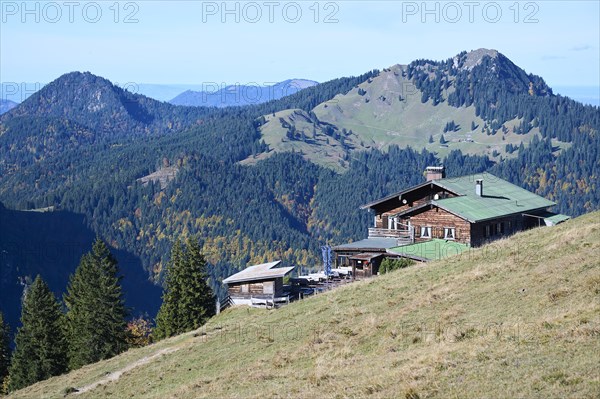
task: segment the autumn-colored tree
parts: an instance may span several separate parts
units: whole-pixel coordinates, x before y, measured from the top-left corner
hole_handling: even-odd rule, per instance
[[[128,322],[127,327],[127,334],[126,339],[129,346],[130,347],[134,348],[146,346],[152,343],[152,326],[150,321],[142,317],[138,317]]]
[[[10,329],[8,324],[4,321],[4,317],[1,311],[0,313],[0,394],[7,393],[4,388],[4,382],[8,376],[10,363]]]

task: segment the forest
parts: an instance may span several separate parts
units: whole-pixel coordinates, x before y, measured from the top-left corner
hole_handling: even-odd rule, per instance
[[[319,247],[324,244],[337,244],[365,237],[372,216],[358,208],[364,203],[423,181],[425,166],[445,164],[449,177],[487,171],[557,202],[557,211],[576,216],[599,208],[600,192],[597,188],[600,114],[596,107],[585,106],[567,98],[555,96],[540,77],[523,73],[506,58],[486,58],[477,66],[467,71],[449,61],[439,62],[419,60],[409,65],[409,73],[425,102],[434,99],[433,106],[446,101],[454,107],[473,105],[486,124],[482,129],[497,130],[507,119],[522,118],[520,129],[524,132],[539,126],[541,135],[511,150],[513,157],[495,163],[486,157],[452,151],[445,157],[417,148],[391,146],[385,151],[348,151],[349,166],[342,174],[312,163],[296,152],[274,154],[250,167],[239,164],[242,159],[271,151],[259,135],[264,116],[293,107],[310,113],[315,106],[353,88],[379,73],[376,69],[361,76],[336,79],[263,104],[230,108],[180,107],[131,94],[92,74],[72,73],[63,76],[36,93],[22,105],[0,117],[0,200],[9,209],[32,209],[48,207],[82,216],[84,226],[114,248],[137,256],[149,279],[161,284],[174,238],[196,235],[208,262],[209,283],[217,295],[223,295],[222,279],[248,265],[281,258],[286,264],[314,267],[319,265]],[[157,182],[142,183],[139,179],[165,167],[177,168],[177,176],[164,187]],[[561,149],[553,145],[552,138],[569,144]],[[450,86],[456,89],[445,98]],[[100,93],[93,102],[91,93]]]

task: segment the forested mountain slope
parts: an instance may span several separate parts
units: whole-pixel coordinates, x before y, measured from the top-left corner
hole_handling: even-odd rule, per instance
[[[90,73],[69,73],[57,79],[0,118],[0,199],[9,209],[53,208],[82,215],[85,226],[115,248],[135,255],[150,278],[159,282],[174,237],[197,234],[210,263],[211,285],[221,294],[220,279],[247,265],[280,258],[286,263],[312,267],[320,264],[319,247],[326,243],[336,244],[363,237],[372,217],[357,208],[363,203],[422,181],[424,167],[444,163],[450,177],[487,170],[559,203],[556,210],[574,216],[598,209],[600,202],[598,152],[600,148],[600,110],[553,94],[541,78],[525,73],[498,52],[480,51],[460,54],[444,62],[418,60],[406,66],[396,66],[358,76],[332,80],[264,104],[224,108],[179,107],[129,93]],[[162,186],[157,182],[144,183],[140,179],[164,167],[177,169],[174,179]],[[376,133],[394,126],[412,134],[410,140],[394,133]],[[62,270],[72,270],[76,264],[68,264]],[[442,133],[448,142],[440,143]],[[474,142],[467,140],[466,129]]]
[[[69,277],[75,270],[83,254],[90,251],[91,245],[95,238],[95,233],[86,225],[84,216],[67,211],[40,210],[36,211],[17,211],[6,209],[0,202],[0,301],[1,309],[6,319],[13,328],[17,326],[20,314],[20,305],[23,289],[31,284],[39,273],[56,294],[61,294],[66,288]],[[126,304],[132,311],[131,316],[154,315],[160,304],[161,289],[149,281],[138,257],[124,250],[117,250],[113,248],[113,252],[120,264],[120,268],[124,277],[122,281],[125,293]]]

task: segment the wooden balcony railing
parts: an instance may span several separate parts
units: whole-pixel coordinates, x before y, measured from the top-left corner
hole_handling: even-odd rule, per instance
[[[400,230],[378,228],[368,228],[368,238],[395,238],[412,241],[414,237],[410,229],[398,229]]]

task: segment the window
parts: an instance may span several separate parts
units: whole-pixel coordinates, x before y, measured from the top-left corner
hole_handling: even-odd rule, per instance
[[[267,281],[263,282],[263,293],[266,294],[274,294],[274,281]]]
[[[497,223],[496,228],[496,234],[501,235],[503,231],[502,227],[502,223]]]
[[[429,226],[422,226],[421,228],[421,232],[420,237],[423,238],[431,238],[431,227]]]
[[[490,237],[490,225],[486,225],[485,228],[485,237]]]
[[[444,228],[444,239],[449,239],[454,240],[455,238],[455,228]]]
[[[242,284],[241,287],[241,292],[244,293],[248,293],[249,291],[249,284]]]

